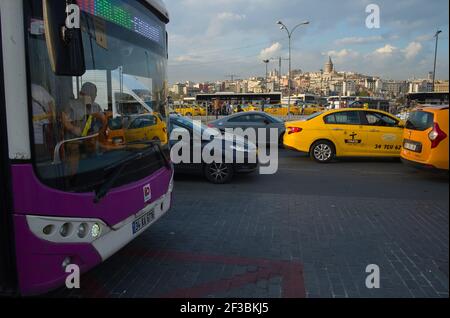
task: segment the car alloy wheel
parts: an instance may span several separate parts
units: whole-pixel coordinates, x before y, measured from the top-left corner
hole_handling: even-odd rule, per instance
[[[321,163],[327,163],[334,159],[335,153],[334,147],[331,143],[324,141],[323,142],[319,142],[314,145],[312,149],[312,155],[314,160]]]
[[[215,184],[222,184],[226,183],[230,181],[233,175],[233,169],[231,165],[223,163],[213,163],[206,166],[205,171],[206,176],[209,181]]]

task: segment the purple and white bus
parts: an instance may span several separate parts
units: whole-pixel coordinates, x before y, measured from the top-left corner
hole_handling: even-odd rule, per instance
[[[0,294],[10,292],[22,295],[42,294],[64,285],[67,275],[66,270],[69,265],[78,265],[82,273],[86,272],[111,256],[138,236],[170,209],[173,189],[173,167],[170,161],[168,140],[167,77],[168,42],[166,28],[169,18],[164,5],[158,0],[0,0],[0,258]],[[131,104],[140,106],[146,117],[153,116],[159,120],[143,122],[142,133],[131,136],[127,130],[127,124],[136,114],[128,116],[126,109]],[[69,5],[77,10],[67,10]]]

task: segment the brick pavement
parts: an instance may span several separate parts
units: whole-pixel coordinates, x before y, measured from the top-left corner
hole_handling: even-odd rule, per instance
[[[245,298],[310,297],[448,297],[448,200],[395,199],[289,194],[272,194],[253,192],[225,191],[218,187],[206,193],[181,182],[176,190],[173,210],[139,238],[105,263],[82,277],[82,289],[78,291],[59,290],[49,296],[88,297],[239,297]],[[365,286],[367,264],[378,264],[381,271],[381,290],[368,290]]]

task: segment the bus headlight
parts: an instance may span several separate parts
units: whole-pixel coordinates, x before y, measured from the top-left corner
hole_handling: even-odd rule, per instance
[[[79,225],[78,232],[78,237],[81,238],[85,238],[88,232],[88,225],[85,223],[83,223]]]
[[[63,237],[68,237],[70,234],[72,227],[73,226],[69,223],[65,223],[61,226],[60,231],[60,235]]]
[[[110,228],[105,223],[98,219],[81,219],[69,218],[49,217],[27,216],[28,225],[32,233],[41,239],[55,243],[91,243],[110,232]]]
[[[96,223],[92,226],[91,233],[92,237],[94,238],[98,238],[101,234],[101,226],[97,223]]]

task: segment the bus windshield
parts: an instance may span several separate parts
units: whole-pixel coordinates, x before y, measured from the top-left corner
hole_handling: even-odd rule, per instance
[[[30,89],[30,105],[33,125],[32,136],[35,169],[41,181],[49,186],[66,191],[79,192],[93,191],[108,177],[107,168],[137,152],[154,148],[156,152],[144,151],[148,156],[135,164],[129,165],[114,186],[118,186],[139,180],[152,174],[163,166],[157,150],[168,151],[167,134],[167,84],[166,80],[167,50],[165,24],[138,1],[113,0],[95,1],[77,1],[82,13],[81,20],[84,54],[87,71],[82,77],[57,76],[53,73],[47,47],[44,28],[42,0],[25,0]],[[144,126],[142,133],[127,134],[129,116],[141,114],[153,115],[163,120],[152,127]],[[122,14],[118,17],[103,10],[111,10]],[[156,142],[161,147],[153,147]]]

